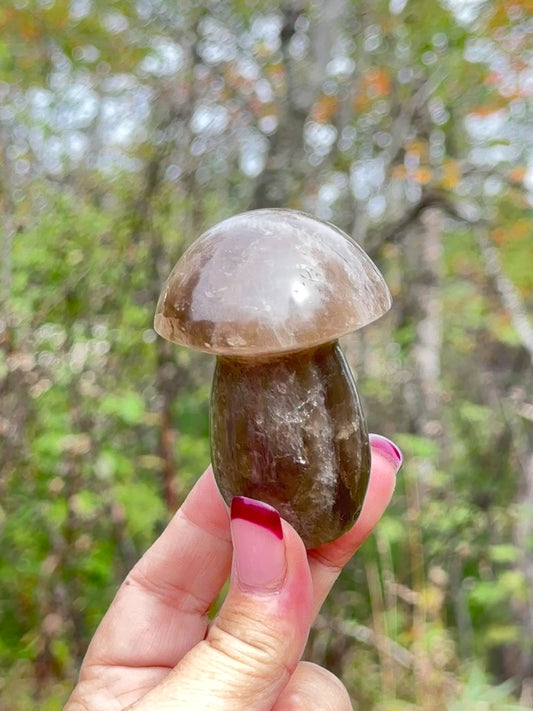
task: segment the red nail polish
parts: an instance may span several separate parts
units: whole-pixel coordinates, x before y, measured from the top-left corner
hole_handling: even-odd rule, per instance
[[[372,448],[377,450],[391,462],[395,468],[396,473],[401,468],[403,461],[403,456],[400,449],[389,439],[379,434],[369,434],[369,441]]]
[[[286,569],[286,555],[280,516],[274,508],[261,502],[245,497],[235,497],[231,504],[231,530],[234,549],[233,572],[232,577],[242,590],[263,593],[278,591],[284,580]]]
[[[276,509],[262,502],[242,496],[238,496],[233,498],[230,511],[231,519],[243,519],[250,522],[267,529],[278,538],[282,539],[283,535],[280,517]]]

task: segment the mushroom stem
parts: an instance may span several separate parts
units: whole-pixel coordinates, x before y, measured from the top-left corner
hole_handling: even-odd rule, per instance
[[[308,548],[333,540],[350,528],[360,512],[369,477],[370,453],[365,420],[353,377],[337,341],[309,349],[270,357],[246,359],[222,356],[217,357],[211,400],[211,442],[214,473],[222,495],[228,504],[235,495],[249,496],[273,505],[299,532]]]

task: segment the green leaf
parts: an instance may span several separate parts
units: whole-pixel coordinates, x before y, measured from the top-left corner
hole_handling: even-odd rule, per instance
[[[436,442],[427,438],[416,435],[404,433],[400,433],[395,436],[395,439],[402,450],[409,456],[432,460],[437,459],[438,448]]]
[[[127,527],[132,537],[140,537],[144,540],[148,540],[156,524],[165,518],[165,509],[163,501],[154,487],[142,482],[137,482],[131,485],[121,484],[114,487],[113,498],[124,507]]]
[[[489,554],[492,561],[496,563],[513,563],[517,561],[519,556],[519,550],[515,545],[509,544],[497,544],[489,547]]]
[[[129,391],[119,395],[115,394],[108,394],[102,400],[99,408],[101,413],[118,417],[123,420],[126,424],[133,425],[139,424],[142,420],[145,412],[145,404],[143,398],[137,393],[133,391]]]

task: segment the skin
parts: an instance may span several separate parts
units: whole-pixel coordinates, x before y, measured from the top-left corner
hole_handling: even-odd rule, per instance
[[[219,494],[210,468],[202,475],[166,529],[127,576],[91,642],[77,684],[64,711],[191,711],[209,709],[213,711],[348,711],[352,706],[343,684],[326,669],[300,660],[312,622],[341,570],[376,526],[393,493],[397,464],[373,446],[370,481],[362,512],[354,527],[340,539],[308,552],[292,527],[283,521],[285,572],[273,586],[253,590],[240,584],[235,566],[232,573],[232,546],[228,511]],[[231,573],[228,595],[215,619],[210,622],[206,614]]]

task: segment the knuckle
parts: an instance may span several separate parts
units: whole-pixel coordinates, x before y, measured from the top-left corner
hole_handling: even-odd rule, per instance
[[[256,615],[247,614],[246,608],[237,611],[221,613],[210,630],[206,641],[215,649],[230,657],[234,663],[258,677],[269,677],[291,673],[287,666],[292,635],[274,622],[270,616],[260,620]]]

